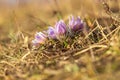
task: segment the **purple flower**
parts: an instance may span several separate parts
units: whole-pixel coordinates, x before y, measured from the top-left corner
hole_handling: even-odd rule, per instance
[[[35,45],[40,44],[44,44],[47,39],[47,36],[41,32],[39,32],[35,34],[35,39],[31,42]]]
[[[56,39],[55,29],[53,27],[49,27],[47,33],[48,33],[48,37],[54,39]]]
[[[63,20],[60,20],[60,21],[56,23],[55,27],[55,31],[57,36],[63,35],[67,32],[66,27],[66,25]]]
[[[39,43],[40,42],[36,39],[32,40],[32,42],[33,45],[38,45]]]
[[[79,18],[81,17],[77,17],[76,19],[72,16],[70,16],[69,19],[69,26],[70,30],[74,31],[78,31],[82,29],[83,29],[84,25],[83,21]]]

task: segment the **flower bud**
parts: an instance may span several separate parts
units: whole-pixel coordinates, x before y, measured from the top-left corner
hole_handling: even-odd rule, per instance
[[[66,32],[66,25],[63,20],[60,20],[60,21],[56,23],[55,28],[56,33],[59,37],[59,35],[64,35]]]
[[[79,18],[81,17],[77,17],[76,19],[72,16],[70,16],[69,19],[69,26],[70,30],[74,31],[78,31],[82,29],[83,29],[84,25],[83,21]]]
[[[35,39],[31,42],[35,45],[40,44],[44,44],[47,39],[47,36],[41,32],[39,32],[35,34]]]

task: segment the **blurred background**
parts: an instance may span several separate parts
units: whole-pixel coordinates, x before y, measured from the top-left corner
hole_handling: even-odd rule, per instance
[[[54,25],[56,21],[60,19],[61,18],[65,20],[67,19],[69,15],[78,15],[82,18],[89,17],[96,19],[94,18],[106,17],[108,16],[105,12],[103,8],[102,1],[103,0],[0,0],[0,40],[4,40],[7,37],[12,33],[14,33],[20,30],[21,31],[27,34],[32,35],[37,31],[40,31],[41,29],[45,29],[46,27],[50,25]],[[106,0],[110,7],[113,12],[119,12],[120,4],[120,0]]]

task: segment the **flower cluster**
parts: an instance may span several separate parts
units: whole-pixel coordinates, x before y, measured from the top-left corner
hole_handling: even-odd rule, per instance
[[[74,33],[83,29],[84,27],[84,22],[79,18],[81,17],[74,18],[76,17],[70,16],[69,19],[69,24],[68,22],[67,26],[63,20],[58,21],[55,25],[56,26],[52,27],[50,26],[47,31],[44,32],[46,33],[40,32],[39,32],[35,34],[35,38],[36,39],[32,40],[33,45],[43,44],[47,41],[45,40],[51,39],[55,39],[53,40],[58,39],[59,40],[65,37],[65,36],[69,36],[69,33]]]

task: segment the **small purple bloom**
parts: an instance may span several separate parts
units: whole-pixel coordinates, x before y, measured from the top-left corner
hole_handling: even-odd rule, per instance
[[[70,16],[69,19],[69,28],[73,31],[78,31],[82,29],[83,29],[84,25],[83,21],[79,18],[81,17],[77,17],[76,19],[72,16]]]
[[[32,42],[33,45],[38,45],[39,43],[40,42],[36,39],[32,40]]]
[[[60,21],[56,23],[55,27],[55,31],[57,35],[63,35],[67,32],[66,27],[66,25],[63,20],[60,20]]]
[[[35,34],[35,38],[32,42],[34,45],[46,43],[44,42],[47,40],[47,36],[41,32],[39,32]]]
[[[53,27],[49,27],[47,33],[48,33],[48,37],[54,39],[56,39],[55,29]]]

